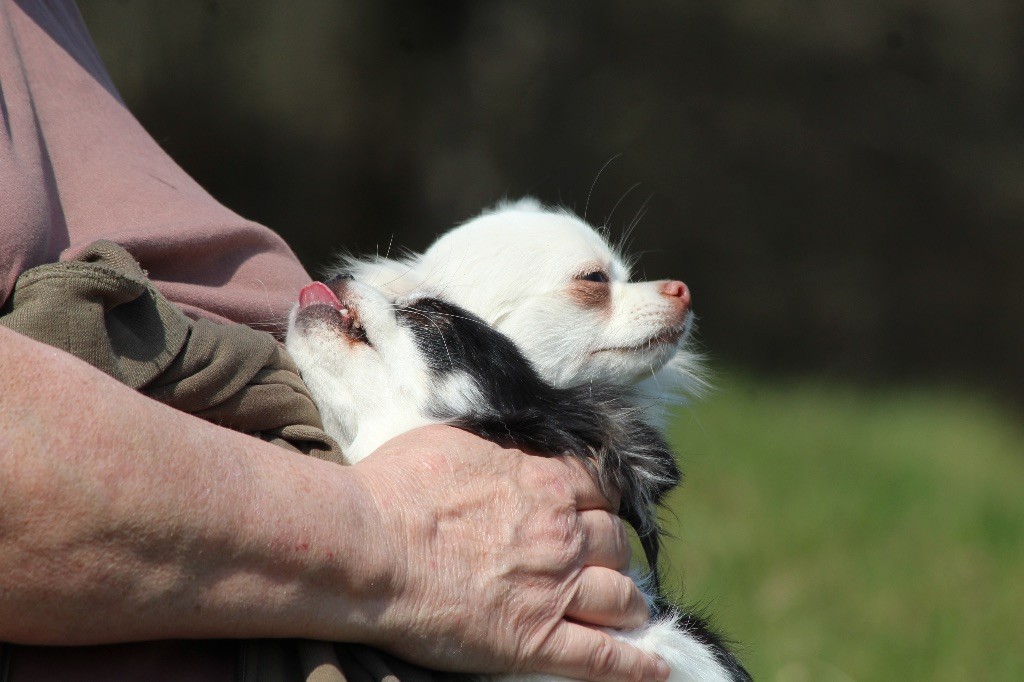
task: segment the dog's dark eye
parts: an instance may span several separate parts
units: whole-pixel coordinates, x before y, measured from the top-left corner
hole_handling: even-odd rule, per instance
[[[599,283],[608,283],[610,278],[602,271],[595,271],[579,276],[579,279]]]

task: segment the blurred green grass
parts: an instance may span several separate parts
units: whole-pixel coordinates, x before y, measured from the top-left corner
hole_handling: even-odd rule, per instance
[[[665,521],[670,534],[663,564],[669,589],[685,584],[685,601],[706,605],[724,631],[740,642],[742,657],[757,680],[793,682],[827,680],[1024,680],[1024,431],[1011,410],[980,398],[942,390],[866,390],[813,382],[783,384],[730,375],[716,379],[717,390],[706,400],[680,411],[668,430],[688,480],[672,497]]]

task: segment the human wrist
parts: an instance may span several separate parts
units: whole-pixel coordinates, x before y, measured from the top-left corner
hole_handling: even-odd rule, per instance
[[[287,494],[279,511],[267,522],[265,505],[257,505],[255,522],[272,524],[257,532],[269,541],[268,570],[273,571],[290,565],[292,587],[283,593],[287,595],[274,636],[296,636],[329,640],[372,644],[381,642],[384,617],[402,563],[389,548],[396,544],[388,540],[389,533],[378,499],[366,477],[354,467],[304,460],[289,485],[298,491],[295,496]]]
[[[410,575],[408,492],[398,489],[386,469],[366,461],[344,469],[349,492],[348,503],[353,507],[352,516],[360,521],[358,530],[345,539],[355,550],[358,561],[358,577],[349,584],[351,599],[359,605],[363,616],[358,624],[365,627],[354,641],[389,648],[402,636],[401,617],[396,611],[408,610],[412,605],[406,603],[403,597]]]

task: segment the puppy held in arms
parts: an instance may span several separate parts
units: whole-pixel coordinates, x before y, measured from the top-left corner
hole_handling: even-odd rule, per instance
[[[287,343],[321,411],[327,431],[340,442],[350,461],[357,462],[392,437],[420,425],[449,423],[504,444],[542,452],[575,455],[594,468],[603,486],[616,486],[622,493],[621,515],[638,533],[652,574],[640,584],[651,604],[652,620],[641,629],[608,633],[662,657],[672,667],[672,682],[748,680],[747,672],[700,617],[677,609],[660,596],[657,580],[658,536],[656,506],[681,478],[673,456],[657,430],[647,420],[630,383],[650,373],[670,373],[682,381],[693,377],[684,353],[676,353],[690,327],[689,294],[680,282],[627,283],[624,266],[592,228],[565,213],[547,212],[530,202],[509,206],[470,222],[439,241],[421,260],[437,265],[417,270],[390,260],[367,265],[377,275],[394,266],[390,279],[369,286],[346,275],[305,287],[291,316]],[[459,242],[460,231],[491,265],[516,256],[500,250],[489,252],[472,234],[491,217],[511,218],[525,213],[530,228],[517,255],[529,255],[517,292],[494,292],[516,279],[508,275],[488,283],[482,266],[480,286],[453,283],[436,250],[448,240]],[[540,359],[519,347],[480,318],[447,300],[452,297],[501,311],[490,320],[505,332],[544,334],[566,357],[542,350]],[[501,233],[499,226],[484,224],[484,233]],[[581,312],[586,320],[564,320]],[[522,681],[550,678],[511,676]],[[547,242],[543,234],[551,226],[554,233]],[[473,294],[452,295],[458,288]]]
[[[414,297],[396,306],[374,288],[344,276],[305,287],[290,318],[287,345],[322,413],[326,430],[339,441],[349,460],[356,463],[392,437],[418,426],[439,423],[454,425],[506,445],[543,452],[576,456],[595,469],[602,486],[616,486],[621,492],[621,516],[636,529],[655,578],[659,548],[656,505],[680,481],[674,457],[658,432],[641,418],[641,412],[628,398],[629,390],[600,380],[578,387],[556,387],[542,380],[513,342],[468,311],[436,298]],[[644,588],[653,613],[650,623],[634,631],[606,631],[662,658],[670,665],[672,682],[749,680],[739,662],[699,617],[676,609],[659,596],[654,578]],[[546,679],[535,676],[512,676],[524,680]]]

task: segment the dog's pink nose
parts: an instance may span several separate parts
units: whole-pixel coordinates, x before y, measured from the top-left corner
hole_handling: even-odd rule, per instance
[[[675,304],[679,306],[684,310],[689,309],[691,302],[690,292],[686,284],[680,281],[671,280],[663,282],[660,288],[660,292],[669,298],[676,299]]]

